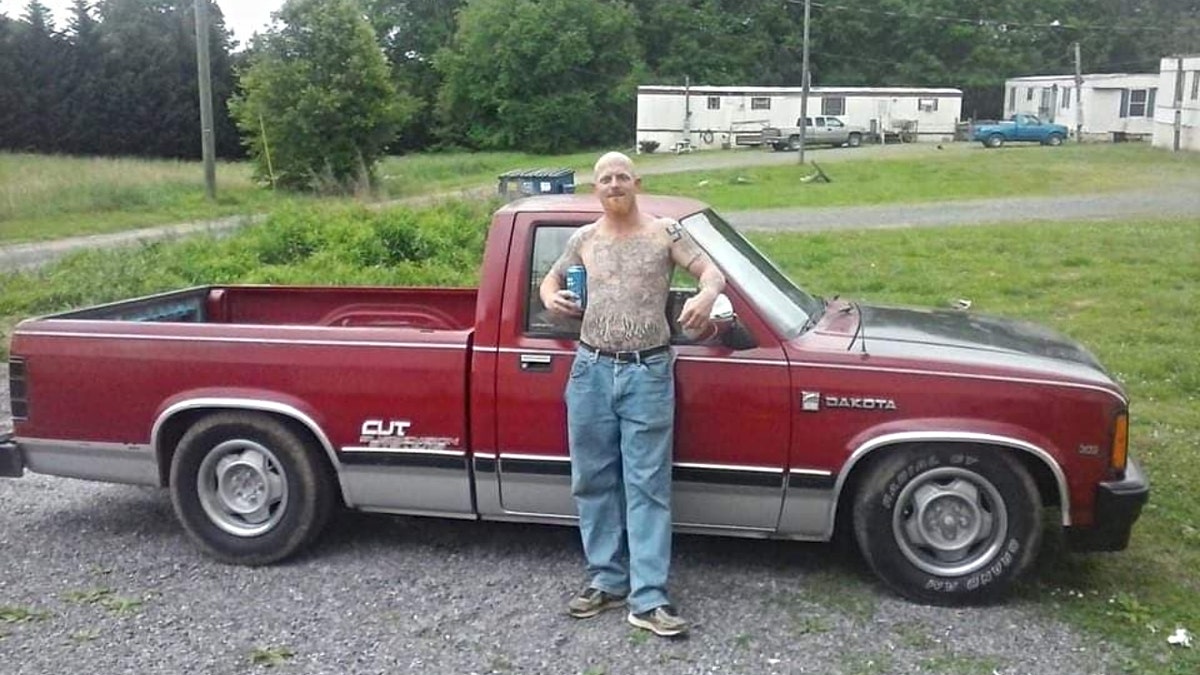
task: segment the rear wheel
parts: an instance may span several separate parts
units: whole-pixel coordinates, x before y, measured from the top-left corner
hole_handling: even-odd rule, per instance
[[[292,555],[315,540],[327,522],[335,504],[332,477],[314,448],[274,416],[233,411],[211,414],[193,425],[180,441],[171,465],[171,495],[177,516],[192,539],[208,554],[225,562],[250,565],[270,564]]]
[[[1026,470],[1003,450],[970,446],[926,445],[897,449],[872,467],[855,496],[854,519],[857,542],[869,566],[893,589],[914,601],[942,605],[979,604],[998,600],[1033,561],[1041,543],[1041,510],[1036,486]]]
[[[1000,134],[992,134],[984,141],[985,147],[998,148],[1003,146],[1005,142],[1004,137]]]

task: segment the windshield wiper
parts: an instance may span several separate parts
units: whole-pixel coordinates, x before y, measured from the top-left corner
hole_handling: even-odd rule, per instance
[[[829,303],[822,296],[814,296],[820,303],[820,307],[819,311],[809,315],[800,330],[800,335],[805,333],[815,326],[824,315]]]
[[[861,339],[860,344],[862,353],[867,354],[866,345],[865,324],[865,319],[862,312],[861,307],[857,302],[851,302],[851,306],[858,315],[859,321],[851,340],[845,351],[850,351],[861,334]]]

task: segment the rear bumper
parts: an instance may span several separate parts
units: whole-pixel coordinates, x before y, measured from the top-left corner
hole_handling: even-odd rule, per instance
[[[24,470],[24,464],[23,457],[11,434],[0,434],[0,477],[22,477]]]
[[[1149,497],[1149,483],[1139,465],[1131,458],[1127,463],[1124,480],[1098,484],[1096,492],[1094,525],[1084,528],[1067,528],[1066,535],[1070,548],[1080,551],[1117,551],[1125,549],[1128,545],[1131,531]]]

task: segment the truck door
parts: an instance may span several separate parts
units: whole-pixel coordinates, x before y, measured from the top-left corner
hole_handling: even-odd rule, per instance
[[[778,521],[790,430],[788,374],[781,346],[768,343],[762,348],[736,353],[726,347],[677,344],[673,515],[677,525],[774,531]],[[536,289],[579,222],[565,222],[562,217],[544,219],[540,214],[518,214],[509,260],[497,354],[496,409],[497,475],[500,517],[575,518],[575,509],[570,493],[570,468],[563,394],[578,338],[578,323],[558,321],[544,312]],[[684,293],[672,295],[677,305]]]

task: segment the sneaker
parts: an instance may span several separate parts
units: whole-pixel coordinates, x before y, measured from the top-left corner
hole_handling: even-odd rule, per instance
[[[593,617],[606,610],[625,605],[625,597],[613,595],[601,590],[588,586],[568,603],[568,611],[571,616],[579,619]]]
[[[662,605],[652,610],[637,614],[630,612],[628,616],[628,622],[633,626],[651,631],[657,635],[665,637],[679,636],[687,632],[689,625],[687,621],[680,616],[671,605]]]

